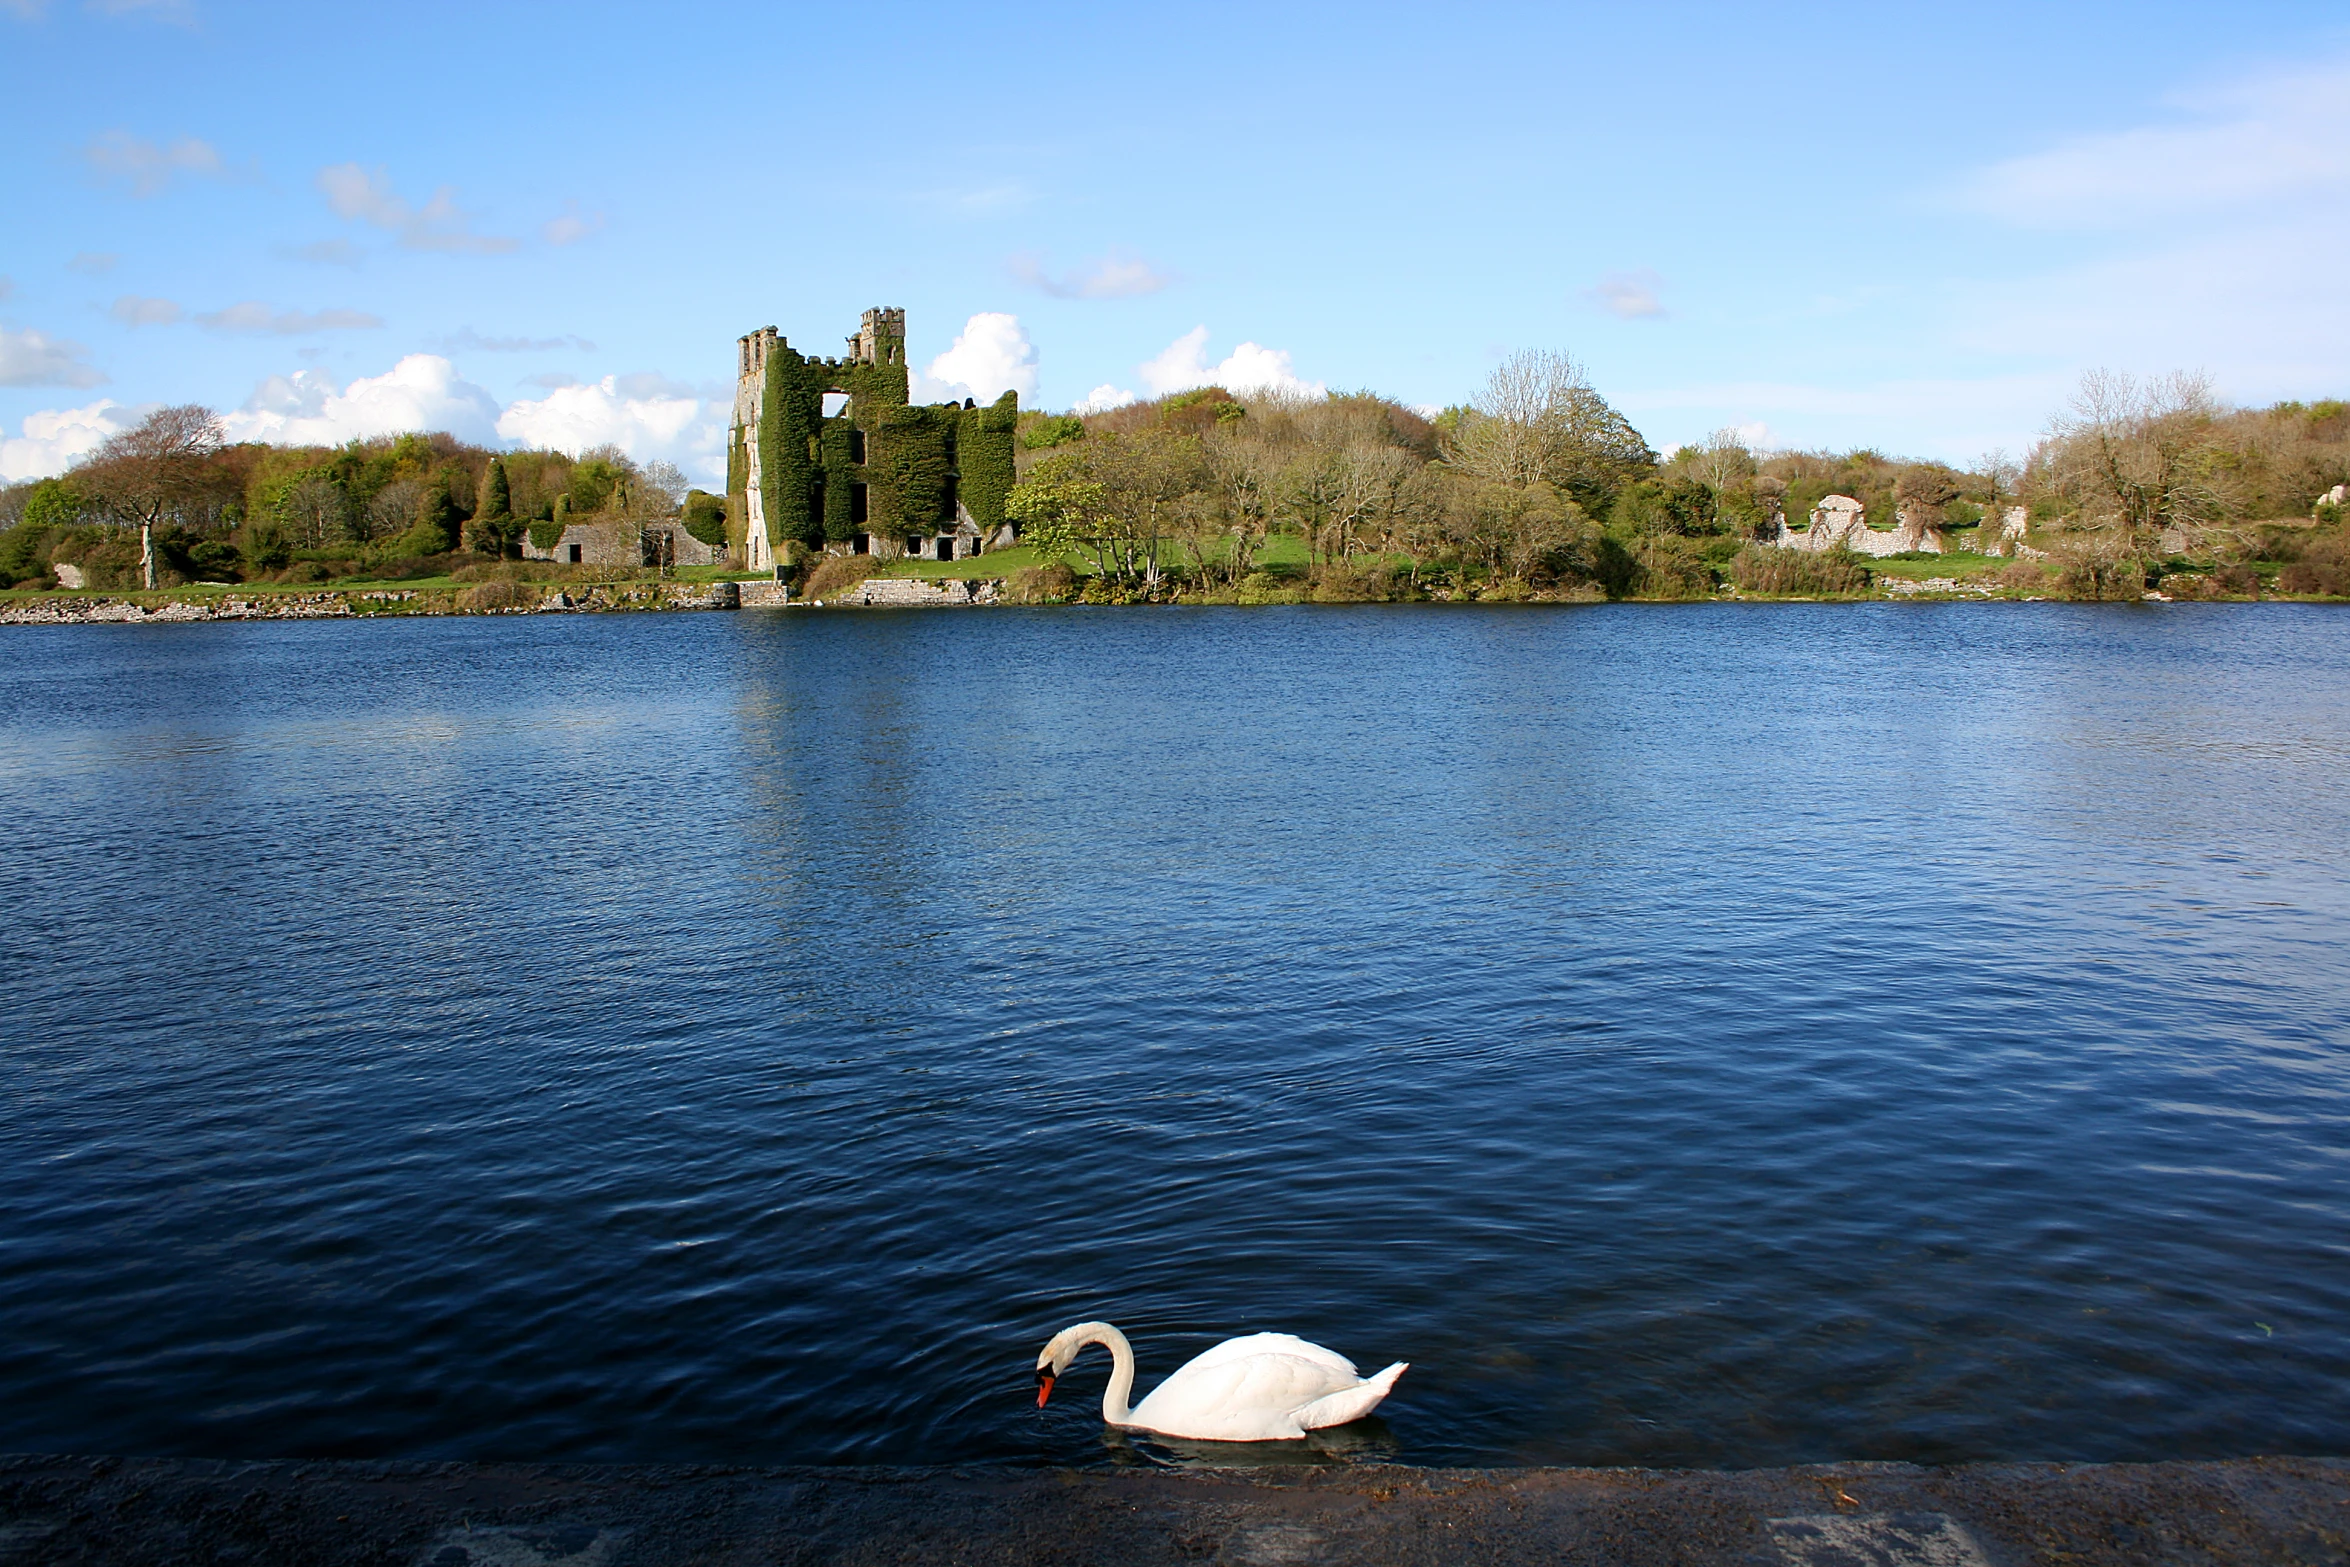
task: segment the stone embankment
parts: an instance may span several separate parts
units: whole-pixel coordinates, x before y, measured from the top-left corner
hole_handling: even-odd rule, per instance
[[[328,1563],[420,1567],[680,1567],[684,1564],[1034,1564],[1457,1564],[1638,1567],[2130,1567],[2144,1563],[2337,1565],[2350,1560],[2350,1461],[2284,1458],[2101,1466],[1851,1464],[1737,1472],[1610,1469],[1432,1470],[1385,1466],[1091,1470],[780,1469],[17,1457],[0,1459],[0,1567],[237,1562],[246,1567]]]
[[[867,578],[828,602],[843,606],[878,607],[953,607],[996,604],[999,597],[999,582],[956,579],[927,580],[900,578]]]

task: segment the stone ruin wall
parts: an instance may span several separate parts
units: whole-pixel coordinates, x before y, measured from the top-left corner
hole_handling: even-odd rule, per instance
[[[1811,512],[1807,531],[1795,532],[1781,515],[1774,542],[1778,547],[1817,551],[1841,547],[1876,559],[1906,553],[1944,554],[1950,546],[1942,530],[1907,510],[1899,512],[1896,528],[1886,532],[1868,527],[1864,506],[1851,496],[1829,495]],[[1987,515],[1978,534],[1980,552],[1989,555],[2039,556],[2044,553],[2024,544],[2027,512],[2021,505],[2004,508],[1995,522]]]

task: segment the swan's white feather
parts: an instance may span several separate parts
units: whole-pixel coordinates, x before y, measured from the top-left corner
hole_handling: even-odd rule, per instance
[[[1352,1381],[1360,1375],[1351,1361],[1324,1347],[1288,1334],[1265,1332],[1228,1339],[1196,1356],[1172,1375],[1179,1377],[1191,1371],[1260,1353],[1286,1354],[1327,1366]]]
[[[1332,1351],[1290,1335],[1265,1333],[1227,1340],[1181,1366],[1131,1411],[1127,1423],[1134,1428],[1198,1440],[1253,1441],[1299,1438],[1307,1430],[1358,1418],[1380,1403],[1404,1367],[1394,1365],[1372,1384],[1360,1381],[1351,1362]]]

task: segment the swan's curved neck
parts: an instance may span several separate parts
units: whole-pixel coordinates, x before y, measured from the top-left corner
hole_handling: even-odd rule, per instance
[[[1087,1344],[1100,1344],[1109,1350],[1113,1358],[1113,1371],[1104,1395],[1102,1408],[1105,1424],[1124,1425],[1130,1416],[1129,1400],[1136,1374],[1134,1354],[1127,1338],[1118,1328],[1106,1322],[1091,1322],[1071,1330],[1080,1349]]]

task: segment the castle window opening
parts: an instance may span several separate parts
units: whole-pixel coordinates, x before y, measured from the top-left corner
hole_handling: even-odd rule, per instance
[[[909,536],[906,540],[906,547],[907,553],[917,558],[922,557],[924,540],[918,536]]]
[[[822,417],[830,419],[841,416],[850,401],[849,394],[837,391],[822,393],[821,406]]]
[[[860,532],[852,534],[849,541],[852,555],[865,555],[870,553],[870,534]]]
[[[850,460],[858,465],[867,462],[866,432],[860,428],[852,428],[849,439]]]
[[[942,504],[940,516],[942,520],[952,521],[956,515],[958,502],[958,478],[950,474],[946,479],[943,487]]]
[[[583,546],[577,543],[573,543],[568,546],[568,562],[573,565],[582,563]]]
[[[861,483],[856,483],[851,485],[850,504],[850,519],[852,523],[863,523],[869,520],[868,485]]]

